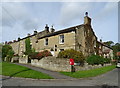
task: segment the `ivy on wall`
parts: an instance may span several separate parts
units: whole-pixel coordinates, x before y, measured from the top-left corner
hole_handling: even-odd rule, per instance
[[[25,41],[25,53],[26,55],[30,55],[32,52],[32,48],[30,40],[30,38],[27,38]]]

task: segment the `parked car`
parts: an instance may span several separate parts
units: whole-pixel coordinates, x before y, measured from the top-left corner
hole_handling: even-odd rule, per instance
[[[120,68],[120,61],[118,61],[116,67],[119,68]]]

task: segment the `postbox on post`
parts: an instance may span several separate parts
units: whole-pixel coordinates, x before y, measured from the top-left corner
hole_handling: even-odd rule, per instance
[[[70,58],[70,65],[74,65],[74,59]]]
[[[74,59],[70,58],[70,62],[69,60],[71,67],[71,72],[75,72],[74,65]]]

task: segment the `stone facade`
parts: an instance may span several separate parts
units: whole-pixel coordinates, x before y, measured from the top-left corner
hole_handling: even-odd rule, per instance
[[[97,40],[97,45],[98,45],[97,49],[98,51],[98,55],[103,56],[105,58],[109,58],[113,60],[113,49],[112,49],[109,47],[103,44],[102,41],[98,42]]]
[[[49,29],[48,25],[46,25],[44,30],[40,32],[34,31],[35,32],[31,35],[26,36],[28,37],[23,38],[18,41],[10,42],[9,44],[14,48],[12,49],[16,52],[14,53],[17,54],[21,56],[23,55],[23,52],[25,52],[25,42],[26,38],[30,37],[31,43],[32,48],[33,48],[38,52],[43,50],[47,50],[51,52],[54,55],[52,56],[57,56],[60,51],[67,49],[74,49],[78,51],[80,51],[85,55],[83,56],[88,56],[92,54],[99,54],[97,55],[101,54],[98,52],[100,51],[99,48],[101,46],[101,42],[99,45],[99,41],[98,43],[97,38],[91,26],[91,18],[86,15],[84,18],[84,24],[72,27],[58,31],[54,31],[56,30],[52,27],[53,28]],[[109,53],[112,57],[112,53],[113,52]],[[108,48],[110,49],[109,46]],[[102,46],[104,46],[103,44]],[[103,53],[103,50],[102,51]]]
[[[19,59],[19,63],[27,64],[28,62],[28,56],[26,55],[22,55],[24,56],[20,56]]]

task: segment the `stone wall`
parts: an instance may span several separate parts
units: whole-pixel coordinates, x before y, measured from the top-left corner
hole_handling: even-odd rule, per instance
[[[63,58],[57,58],[49,56],[49,57],[42,58],[41,60],[33,59],[31,61],[31,65],[44,68],[45,69],[51,70],[54,71],[65,71],[70,72],[71,70],[71,66],[69,64],[69,59]],[[93,65],[95,66],[89,65],[86,63],[85,64],[83,67],[79,66],[73,66],[75,67],[75,71],[86,70],[88,70],[102,67],[104,66],[98,65]],[[105,66],[112,65],[110,64],[105,64],[107,65],[103,65]]]
[[[46,69],[54,71],[68,71],[69,72],[71,67],[70,67],[69,63],[69,59],[64,59],[66,58],[61,59],[63,58],[59,59],[61,58],[50,57],[46,57],[44,58],[40,59],[42,60],[32,59],[31,61],[31,65],[44,68],[45,69]]]
[[[19,61],[19,57],[13,57],[11,60],[11,62],[18,62]]]
[[[83,67],[79,66],[74,66],[76,71],[87,70],[96,69],[94,68],[99,68],[104,67],[101,65],[97,65],[91,66],[93,65],[88,65],[86,62]],[[103,66],[108,66],[112,64],[104,64],[105,65]]]
[[[27,64],[28,62],[28,56],[22,56],[20,57],[19,58],[19,63],[22,63]]]

